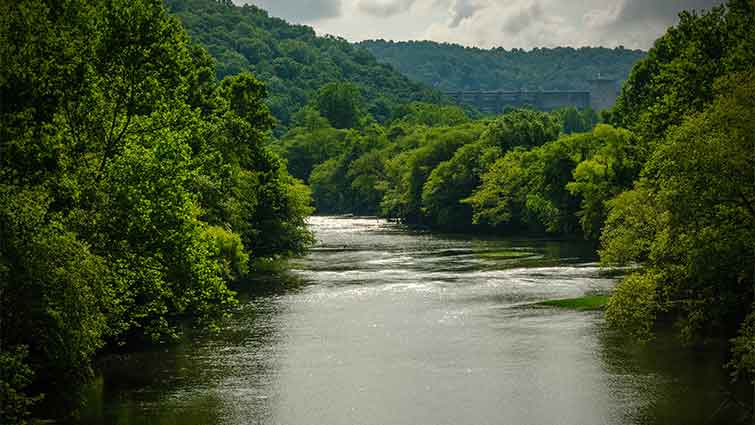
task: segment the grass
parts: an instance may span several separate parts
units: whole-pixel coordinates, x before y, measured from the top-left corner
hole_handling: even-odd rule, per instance
[[[571,309],[580,311],[603,310],[608,302],[609,296],[607,295],[594,295],[592,296],[586,296],[577,298],[567,299],[549,300],[537,303],[537,305]]]

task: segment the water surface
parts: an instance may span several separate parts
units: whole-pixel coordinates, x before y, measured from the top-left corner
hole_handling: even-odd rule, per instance
[[[319,242],[307,257],[291,262],[289,271],[273,278],[287,289],[249,298],[217,334],[196,335],[175,346],[106,360],[82,419],[87,424],[282,424],[375,424],[481,425],[488,424],[731,424],[744,413],[725,402],[726,373],[721,368],[720,346],[706,351],[684,349],[667,337],[645,347],[632,344],[606,328],[601,314],[537,307],[535,301],[609,292],[615,280],[597,267],[593,246],[571,242],[491,239],[414,232],[375,218],[311,218]]]

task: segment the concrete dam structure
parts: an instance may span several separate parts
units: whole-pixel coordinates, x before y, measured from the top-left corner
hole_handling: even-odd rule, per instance
[[[475,107],[484,113],[495,114],[501,113],[507,108],[532,107],[539,110],[547,111],[567,107],[574,107],[580,109],[591,108],[597,111],[612,107],[619,93],[619,81],[610,79],[598,78],[590,80],[590,91],[528,91],[524,90],[512,91],[462,91],[446,93],[457,103],[470,105]]]

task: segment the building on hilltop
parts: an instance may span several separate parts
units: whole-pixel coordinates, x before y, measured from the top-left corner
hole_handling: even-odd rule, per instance
[[[602,78],[599,74],[596,78],[589,81],[590,85],[590,107],[597,111],[612,108],[619,94],[619,82],[612,79]]]
[[[512,91],[468,91],[446,92],[456,103],[474,106],[483,113],[494,114],[502,113],[506,108],[515,108],[530,107],[540,110],[548,111],[566,107],[573,107],[582,109],[590,107],[596,111],[611,108],[619,94],[619,81],[603,78],[599,74],[598,77],[590,81],[590,91],[528,91],[524,90]]]

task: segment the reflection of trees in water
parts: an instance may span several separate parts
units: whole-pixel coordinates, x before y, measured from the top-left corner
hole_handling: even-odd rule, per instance
[[[277,396],[276,375],[280,367],[280,346],[284,336],[280,329],[284,324],[288,306],[276,296],[252,297],[242,304],[237,314],[226,322],[220,334],[207,339],[199,355],[206,358],[205,364],[214,370],[208,378],[214,381],[212,391],[220,400],[222,423],[234,424],[246,423],[251,417],[258,423],[269,423],[272,419],[271,408]]]
[[[484,237],[477,235],[454,235],[465,240],[471,240],[470,247],[478,258],[488,262],[487,268],[493,270],[524,267],[528,268],[537,267],[558,267],[589,262],[597,262],[598,258],[596,252],[595,243],[582,240],[555,240],[546,238],[540,239],[535,238],[513,237],[504,238],[493,236]],[[475,267],[485,267],[475,263]]]
[[[276,397],[275,376],[279,367],[281,334],[280,330],[287,307],[279,298],[304,286],[305,282],[292,273],[281,272],[267,275],[264,282],[248,282],[248,288],[238,288],[241,301],[237,310],[214,332],[197,333],[187,329],[187,333],[177,344],[163,346],[149,351],[110,356],[101,360],[101,373],[91,387],[88,395],[87,406],[82,413],[81,424],[122,424],[126,425],[163,424],[199,425],[245,423],[252,417],[258,424],[272,421],[271,406]]]
[[[654,340],[646,344],[637,343],[602,325],[597,333],[599,344],[599,357],[610,381],[607,386],[618,404],[626,407],[622,422],[652,425],[658,424],[715,425],[749,424],[749,412],[742,407],[741,400],[751,399],[751,389],[746,383],[732,384],[727,371],[723,366],[726,362],[726,341],[713,341],[703,345],[685,348],[670,329],[659,330]]]

